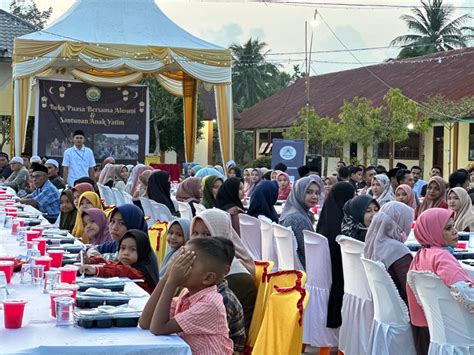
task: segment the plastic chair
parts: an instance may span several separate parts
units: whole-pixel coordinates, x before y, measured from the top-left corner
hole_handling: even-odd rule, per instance
[[[430,344],[428,354],[431,355],[443,354],[450,355],[472,355],[474,351],[474,314],[470,313],[464,308],[453,298],[445,284],[434,273],[427,271],[410,271],[408,274],[408,282],[418,301],[421,305],[427,321],[430,334]]]
[[[369,353],[375,355],[389,355],[398,353],[402,348],[405,355],[414,355],[416,354],[407,305],[401,298],[393,281],[385,268],[383,263],[367,259],[361,257],[373,298],[374,310],[374,318],[370,342],[371,348]]]
[[[108,186],[103,186],[105,185],[98,184],[99,193],[102,199],[104,200],[105,204],[106,205],[110,206],[111,205],[115,205],[117,204],[113,193]]]
[[[338,341],[339,329],[327,328],[326,325],[328,309],[328,303],[332,279],[331,268],[331,261],[329,252],[328,241],[323,235],[308,231],[303,231],[305,247],[306,265],[307,280],[306,284],[306,288],[309,293],[309,302],[306,309],[304,326],[303,331],[303,343],[322,348],[325,348],[338,346]]]
[[[345,354],[368,354],[370,349],[370,337],[374,315],[372,296],[360,257],[366,244],[352,238],[340,235],[336,239],[341,247],[344,281],[344,292],[342,310],[342,324],[340,328],[339,339],[339,349]]]
[[[262,247],[260,226],[261,224],[260,220],[254,217],[244,214],[239,214],[240,233],[241,239],[246,248],[254,260],[262,260]]]
[[[150,199],[144,197],[140,197],[140,201],[145,215],[151,217],[147,222],[149,226],[153,225],[156,221],[167,222],[172,221],[174,218],[167,206],[158,203]]]
[[[177,201],[178,205],[179,213],[180,211],[181,218],[184,218],[190,221],[191,221],[193,217],[191,208],[189,204],[190,203],[185,202]]]
[[[273,226],[271,220],[262,216],[259,216],[261,233],[262,253],[262,259],[264,260],[273,261],[274,266],[272,270],[278,270],[278,259],[276,251],[275,242],[273,234]]]
[[[131,195],[129,193],[125,191],[121,191],[126,204],[131,204],[133,203],[133,199]]]
[[[110,189],[111,190],[114,196],[115,200],[115,204],[118,205],[125,204],[125,200],[121,191],[114,187]]]
[[[140,197],[139,199],[144,213],[146,217],[150,217],[146,220],[148,225],[148,226],[152,226],[155,222],[156,220],[154,216],[154,212],[151,204],[151,200],[145,197]]]
[[[265,306],[265,313],[253,349],[253,354],[296,354],[301,353],[304,312],[308,302],[308,295],[304,287],[304,282],[305,277],[304,272],[296,271],[304,276],[294,285],[289,287],[282,287],[275,285],[270,281],[267,287],[267,292],[268,296]],[[274,281],[278,282],[278,277],[274,277]],[[294,273],[294,270],[289,271]]]
[[[276,251],[277,251],[279,270],[291,270],[295,269],[304,270],[296,254],[296,239],[291,229],[282,226],[277,224],[273,224],[273,230],[276,243]]]
[[[201,204],[195,203],[193,203],[194,206],[196,211],[196,215],[197,215],[206,210],[205,206]]]

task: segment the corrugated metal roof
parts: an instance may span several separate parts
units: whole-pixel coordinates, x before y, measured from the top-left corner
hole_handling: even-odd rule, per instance
[[[390,62],[371,66],[310,77],[310,104],[320,116],[327,116],[337,120],[340,109],[345,100],[350,101],[356,96],[369,98],[376,105],[380,104],[383,97],[389,89],[381,80],[390,86],[401,89],[403,94],[416,101],[421,102],[425,101],[428,97],[440,94],[451,100],[458,100],[467,96],[474,96],[474,48],[466,48],[404,60]],[[300,79],[295,83],[282,89],[266,99],[258,103],[240,115],[240,121],[236,122],[236,129],[243,129],[289,127],[298,119],[298,111],[306,105],[306,88],[304,79]]]
[[[35,27],[27,22],[5,11],[0,9],[0,57],[11,58],[13,51],[13,46],[14,38],[36,31]]]

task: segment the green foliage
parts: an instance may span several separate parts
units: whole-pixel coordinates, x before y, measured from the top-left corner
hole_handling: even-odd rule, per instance
[[[464,118],[471,117],[474,113],[474,96],[465,97],[457,101],[452,101],[440,95],[438,95],[429,98],[425,105],[427,107],[424,111],[425,115],[433,122],[442,123],[446,123],[450,122],[454,123]]]
[[[407,58],[460,48],[464,48],[468,46],[469,41],[473,39],[474,28],[463,25],[472,19],[471,15],[466,14],[454,19],[452,18],[455,10],[453,6],[448,4],[443,4],[442,0],[421,1],[422,8],[413,8],[411,11],[413,15],[403,15],[401,18],[412,32],[411,34],[399,36],[392,40],[391,45],[406,45],[399,54],[398,58]]]
[[[49,7],[47,11],[41,11],[37,8],[36,3],[32,0],[23,1],[17,0],[12,0],[9,8],[11,13],[16,16],[22,19],[35,26],[39,30],[43,29],[46,23],[50,17],[53,11],[53,7]]]
[[[253,168],[259,166],[265,167],[267,168],[271,168],[271,160],[272,160],[271,156],[264,156],[257,159],[251,161],[244,166],[244,168]]]

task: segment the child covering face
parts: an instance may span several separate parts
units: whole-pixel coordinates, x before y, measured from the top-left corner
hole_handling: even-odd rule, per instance
[[[176,255],[176,252],[189,240],[190,230],[190,224],[189,220],[183,218],[179,218],[170,223],[168,227],[167,237],[168,251],[163,260],[160,270],[160,277],[164,276],[170,263]]]

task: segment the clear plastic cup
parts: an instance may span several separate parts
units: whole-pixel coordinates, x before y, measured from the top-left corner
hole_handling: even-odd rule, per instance
[[[21,268],[21,272],[20,276],[21,276],[20,282],[23,284],[32,283],[33,281],[32,269],[32,265],[30,264],[23,264]]]
[[[32,267],[32,271],[33,281],[35,285],[41,285],[43,281],[44,277],[44,271],[45,273],[44,266],[45,265],[33,265]]]
[[[25,305],[28,301],[17,299],[8,299],[3,301],[4,309],[4,324],[5,328],[10,329],[16,329],[21,328],[22,324]]]
[[[41,257],[36,257],[32,258],[34,262],[35,265],[43,265],[44,267],[44,271],[49,271],[51,267],[51,264],[52,258],[48,256],[39,256]]]
[[[56,318],[56,313],[55,298],[62,297],[71,297],[71,296],[73,292],[68,290],[53,290],[51,291],[50,292],[50,300],[51,316],[54,318]]]
[[[62,264],[64,252],[63,250],[52,250],[48,251],[48,256],[52,258],[51,264],[51,268],[52,267],[58,268],[62,266]]]
[[[40,252],[41,256],[44,256],[46,251],[46,245],[47,239],[43,238],[37,238],[32,241],[37,241],[38,243],[38,249]]]
[[[67,267],[63,267],[59,268],[60,272],[60,279],[61,283],[75,283],[76,281],[77,272],[78,268],[74,266],[65,266]]]
[[[14,263],[13,261],[0,261],[0,271],[4,271],[6,276],[7,283],[10,283],[11,279],[13,273]]]
[[[59,272],[56,270],[49,270],[51,271],[46,271],[44,274],[44,288],[43,293],[49,293],[50,291],[54,290],[59,281]]]
[[[77,292],[80,287],[80,286],[76,284],[63,283],[59,283],[55,285],[54,289],[57,290],[66,290],[71,291],[73,292],[71,296],[71,297],[75,299],[77,295]]]
[[[71,297],[55,297],[54,300],[55,305],[56,321],[56,325],[59,326],[69,325],[73,324],[73,313],[74,309],[75,299]]]

